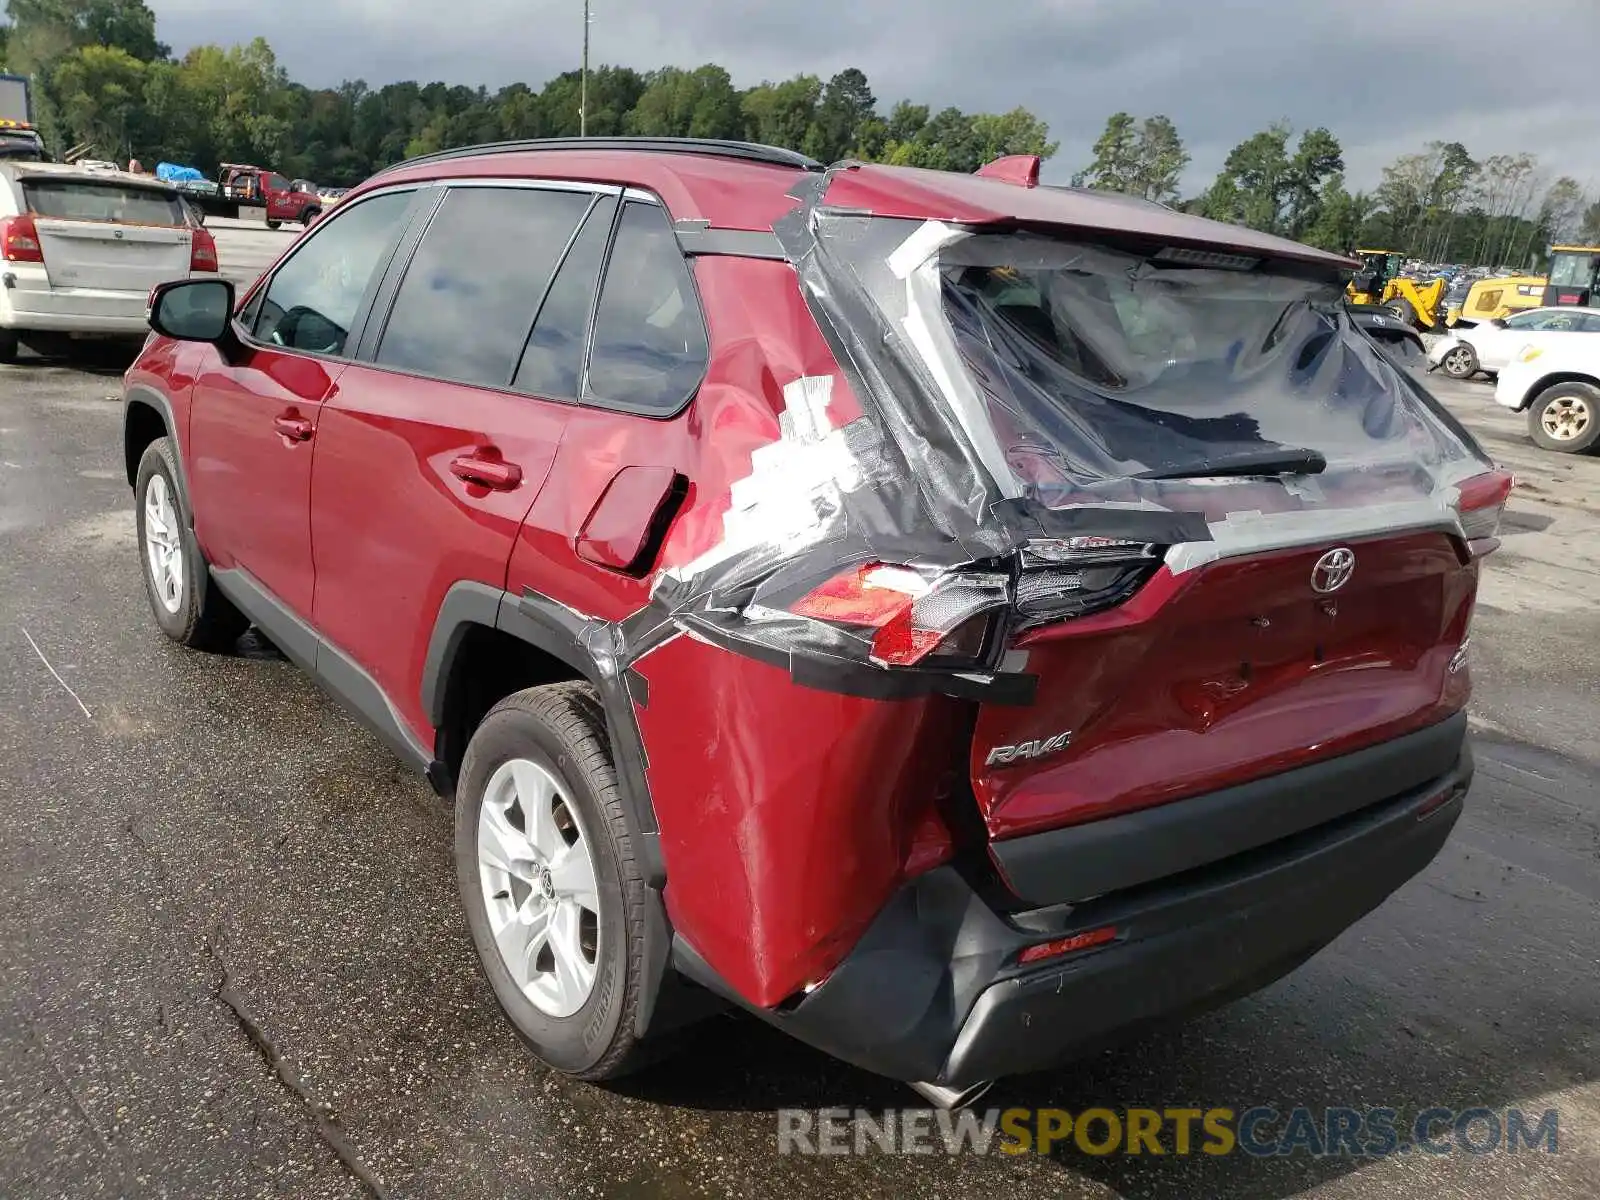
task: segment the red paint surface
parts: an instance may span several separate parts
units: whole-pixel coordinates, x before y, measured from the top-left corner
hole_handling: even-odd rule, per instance
[[[672,923],[720,974],[754,1004],[773,1006],[836,966],[899,885],[913,873],[948,856],[949,837],[938,818],[936,796],[960,767],[962,704],[939,698],[887,703],[843,696],[796,686],[785,671],[681,636],[636,664],[649,683],[649,706],[637,712],[650,759],[648,778],[659,821],[668,876],[666,899]]]
[[[555,458],[569,406],[490,390],[426,380],[359,364],[346,370],[325,406],[318,433],[309,522],[317,569],[313,623],[328,640],[358,662],[377,680],[424,745],[433,745],[433,731],[421,709],[422,668],[438,611],[449,588],[460,580],[502,587],[517,533]],[[500,459],[521,468],[521,481],[508,491],[495,490],[457,478],[450,465],[462,455]]]
[[[1438,721],[1467,703],[1466,673],[1451,677],[1446,667],[1465,633],[1478,575],[1445,534],[1429,533],[1349,544],[1358,560],[1351,582],[1332,596],[1318,597],[1310,586],[1312,567],[1329,544],[1220,562],[1176,578],[1163,569],[1138,595],[1116,610],[1038,630],[1019,643],[1029,650],[1028,670],[1041,676],[1036,702],[1028,708],[984,707],[972,750],[972,782],[991,835],[1003,838],[1105,817],[1221,788],[1370,745]],[[1038,762],[990,768],[984,765],[991,747],[1050,737],[1071,730],[1069,747]]]
[[[197,537],[214,566],[242,567],[302,615],[311,612],[314,583],[309,508],[312,465],[324,399],[344,366],[271,349],[242,350],[229,365],[209,346],[196,347],[198,368],[192,392],[186,455]],[[274,422],[285,416],[312,422],[313,436],[303,442],[280,435]]]

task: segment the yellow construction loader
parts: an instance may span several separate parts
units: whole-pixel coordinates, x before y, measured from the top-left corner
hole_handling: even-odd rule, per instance
[[[1354,275],[1346,289],[1350,303],[1364,305],[1381,305],[1406,325],[1415,328],[1431,329],[1441,324],[1443,319],[1442,303],[1448,284],[1441,277],[1430,284],[1419,286],[1415,280],[1399,277],[1405,256],[1402,252],[1376,249],[1361,249],[1356,252],[1362,263],[1362,269]]]

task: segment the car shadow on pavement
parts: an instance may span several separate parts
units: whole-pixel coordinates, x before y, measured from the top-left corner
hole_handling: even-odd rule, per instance
[[[11,369],[62,369],[95,376],[120,378],[137,357],[141,346],[139,342],[100,341],[82,341],[51,348],[49,353],[43,354],[24,348]]]

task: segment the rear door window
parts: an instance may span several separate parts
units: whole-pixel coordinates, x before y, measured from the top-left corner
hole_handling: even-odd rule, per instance
[[[268,282],[253,331],[256,338],[271,345],[314,353],[343,355],[349,334],[382,262],[386,260],[402,230],[414,193],[407,191],[382,194],[340,210],[310,232]]]
[[[601,290],[584,393],[585,401],[649,415],[669,415],[681,409],[700,383],[708,360],[708,339],[693,282],[669,219],[659,205],[628,201],[623,210]]]
[[[187,223],[182,203],[176,194],[159,189],[99,180],[59,179],[34,179],[23,182],[23,192],[30,213],[45,218],[143,225],[183,227]]]
[[[595,198],[589,192],[522,188],[466,187],[451,189],[429,225],[399,288],[374,359],[379,366],[500,389],[510,385],[525,341],[557,266]]]

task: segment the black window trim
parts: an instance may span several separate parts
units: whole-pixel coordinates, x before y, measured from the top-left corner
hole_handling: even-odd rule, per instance
[[[711,338],[705,315],[705,308],[694,272],[677,237],[677,230],[665,206],[656,196],[641,189],[629,188],[624,194],[615,214],[594,294],[586,332],[582,372],[580,378],[578,404],[582,407],[663,421],[673,420],[683,413],[699,392],[709,371]],[[629,201],[657,207],[674,236],[689,288],[689,295],[705,336],[708,354],[698,377],[679,402],[670,409],[648,408],[596,396],[589,389],[589,374],[599,309],[604,293],[613,253]]]
[[[584,357],[580,363],[578,397],[548,397],[516,388],[515,381],[521,370],[539,318],[543,313],[558,275],[572,253],[589,220],[594,217],[602,201],[603,195],[597,193],[562,251],[540,297],[526,330],[506,388],[514,393],[557,402],[576,405],[582,395],[583,372],[587,364],[587,355],[592,332],[596,297],[600,289],[600,274],[596,275],[589,311],[586,317],[582,345]],[[616,233],[616,228],[624,202],[620,193],[613,194],[617,201],[612,211],[602,250],[602,274],[604,258]]]
[[[242,343],[253,348],[321,361],[349,364],[356,361],[361,342],[374,310],[374,303],[397,251],[417,222],[430,188],[430,184],[410,182],[375,190],[312,227],[277,264],[247,292],[233,315],[234,331]],[[402,193],[413,193],[413,200],[400,219],[398,231],[377,263],[360,302],[345,341],[345,353],[336,355],[280,345],[259,339],[255,336],[254,323],[248,329],[239,318],[259,299],[263,302],[277,275],[309,245],[348,212],[373,199]]]

